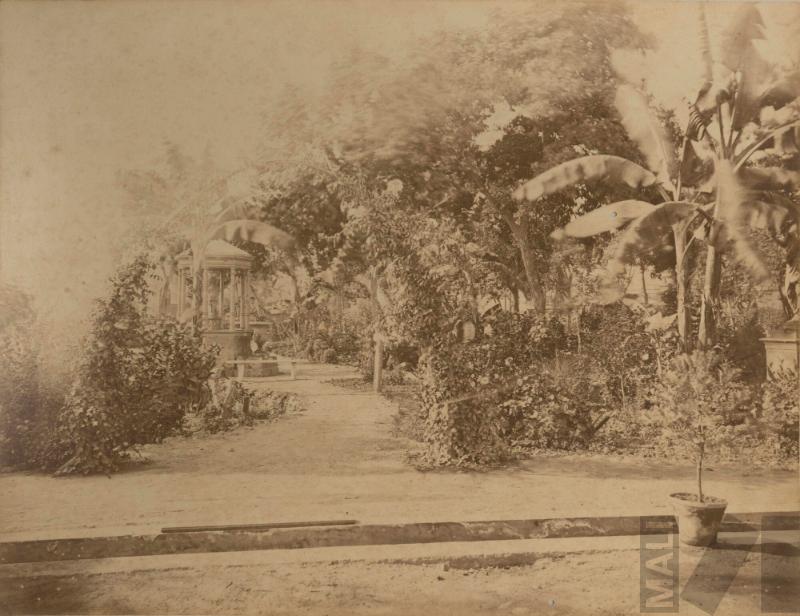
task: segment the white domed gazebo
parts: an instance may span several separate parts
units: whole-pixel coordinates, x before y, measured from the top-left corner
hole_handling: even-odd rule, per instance
[[[249,327],[249,308],[248,295],[250,272],[254,256],[222,240],[211,240],[207,245],[200,265],[201,281],[201,300],[199,325],[203,332],[205,342],[220,345],[220,361],[244,359],[250,355],[250,340],[253,332]],[[183,317],[192,307],[192,250],[187,250],[177,256],[178,286],[178,316]]]

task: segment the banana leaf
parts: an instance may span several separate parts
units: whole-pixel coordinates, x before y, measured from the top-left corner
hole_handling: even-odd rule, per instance
[[[750,237],[747,229],[751,222],[750,215],[754,210],[749,204],[753,202],[752,193],[740,180],[729,161],[721,161],[717,168],[718,193],[717,198],[717,219],[723,232],[719,239],[719,245],[729,244],[733,257],[748,269],[756,282],[761,283],[769,278],[769,273],[764,259]],[[753,188],[754,182],[748,181],[748,187]],[[745,173],[752,170],[745,168]]]
[[[667,202],[651,207],[649,212],[633,221],[622,233],[618,244],[608,264],[601,286],[601,295],[603,303],[610,303],[619,299],[622,295],[622,291],[617,283],[617,279],[625,270],[626,266],[635,264],[637,259],[641,254],[649,252],[663,242],[664,236],[671,232],[672,226],[703,207],[699,204],[688,202]]]
[[[615,182],[624,183],[634,188],[648,187],[656,182],[656,176],[642,167],[626,159],[611,155],[591,155],[568,161],[546,171],[519,187],[513,194],[514,199],[519,201],[526,200],[533,201],[566,188],[580,183],[601,180],[610,180]]]
[[[768,85],[762,93],[760,103],[761,107],[771,107],[777,110],[780,109],[796,100],[800,94],[800,71],[794,71],[783,75]]]
[[[800,128],[796,127],[790,127],[783,131],[775,137],[775,149],[778,154],[782,156],[792,156],[800,153]]]
[[[713,156],[709,150],[700,142],[696,141],[690,141],[689,145],[686,149],[681,164],[681,178],[684,186],[692,186],[699,187],[713,178],[714,169],[713,162]]]
[[[800,187],[800,172],[776,167],[764,167],[762,168],[752,167],[741,169],[740,174],[747,187],[756,190],[791,190]]]
[[[623,85],[618,88],[614,103],[620,114],[622,123],[628,135],[637,145],[645,157],[649,169],[655,173],[663,184],[670,186],[676,170],[676,159],[673,146],[664,127],[653,114],[647,103],[643,94],[631,86]]]
[[[735,99],[731,124],[732,130],[740,130],[756,116],[761,106],[762,94],[771,77],[771,67],[762,57],[754,45],[754,41],[764,38],[762,17],[756,5],[747,3],[742,5],[733,21],[723,33],[720,62],[728,69],[739,76],[735,92]]]
[[[751,239],[748,233],[747,227],[743,224],[736,224],[730,221],[723,226],[724,232],[721,237],[726,241],[729,242],[732,255],[738,262],[745,266],[752,276],[755,282],[759,284],[769,280],[770,274],[764,257],[756,245]]]
[[[295,245],[294,238],[289,234],[273,226],[263,222],[251,220],[232,220],[217,227],[211,235],[210,239],[223,239],[229,242],[238,240],[252,242],[281,249],[288,253],[293,252]]]
[[[563,228],[563,235],[575,238],[585,238],[618,229],[632,221],[650,212],[655,207],[651,203],[635,200],[626,200],[602,206],[572,221]]]
[[[767,192],[756,196],[747,206],[747,222],[751,228],[768,230],[773,237],[785,234],[792,225],[800,225],[800,204],[779,193]]]
[[[704,3],[698,3],[699,36],[698,45],[700,54],[703,82],[695,99],[694,106],[698,112],[698,116],[704,119],[701,123],[705,126],[710,116],[718,104],[729,99],[732,85],[733,73],[721,64],[714,61],[706,17]],[[703,130],[696,130],[695,134],[699,140],[702,136]]]

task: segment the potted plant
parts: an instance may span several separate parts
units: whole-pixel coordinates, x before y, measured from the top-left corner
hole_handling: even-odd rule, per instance
[[[703,462],[709,452],[722,446],[735,444],[744,432],[751,430],[754,426],[748,411],[752,395],[750,390],[739,378],[739,373],[713,352],[695,351],[694,353],[678,356],[664,373],[655,388],[650,419],[662,427],[663,435],[675,449],[689,456],[696,466],[696,493],[675,492],[670,497],[678,526],[681,543],[696,546],[706,546],[714,544],[727,504],[724,499],[708,495],[703,492]]]

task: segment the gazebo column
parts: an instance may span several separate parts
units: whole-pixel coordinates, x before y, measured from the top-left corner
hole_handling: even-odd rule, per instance
[[[248,330],[248,292],[247,292],[249,280],[249,271],[245,269],[242,273],[242,287],[241,298],[242,320],[242,330]]]
[[[203,268],[202,290],[203,312],[203,322],[205,326],[210,321],[210,299],[209,276],[209,272],[207,267]]]
[[[224,269],[218,269],[218,294],[217,309],[218,313],[217,316],[220,320],[219,327],[222,327],[223,306],[224,302]]]
[[[178,311],[177,316],[179,320],[184,312],[186,290],[185,283],[184,268],[178,268],[178,305],[177,309]]]
[[[235,268],[231,267],[230,270],[229,295],[229,329],[234,331],[236,322],[235,319]]]

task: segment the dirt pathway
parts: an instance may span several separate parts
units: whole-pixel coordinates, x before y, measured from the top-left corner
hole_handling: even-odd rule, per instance
[[[588,515],[626,515],[670,513],[665,495],[691,487],[693,468],[662,463],[581,457],[537,458],[514,468],[481,473],[451,472],[420,473],[405,463],[404,453],[409,443],[391,435],[393,404],[371,393],[357,393],[324,383],[328,379],[353,377],[352,369],[323,365],[303,365],[297,381],[284,376],[263,381],[265,387],[299,393],[305,400],[307,410],[272,422],[204,438],[177,438],[143,450],[150,462],[114,476],[57,478],[31,473],[0,474],[0,525],[3,540],[158,532],[164,526],[252,523],[353,518],[363,523],[430,521],[457,521]],[[731,512],[797,510],[800,497],[796,473],[718,469],[707,474],[708,492],[728,498]]]

